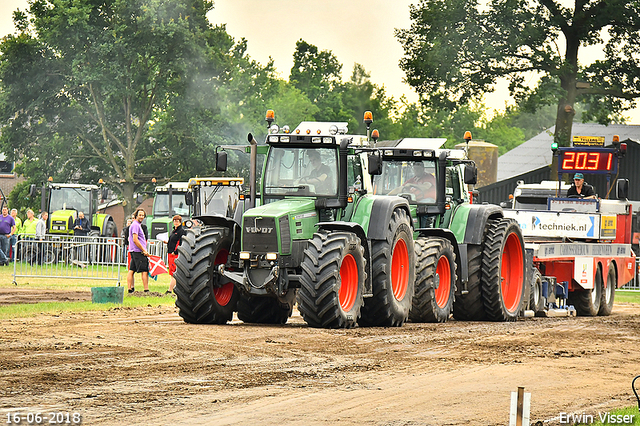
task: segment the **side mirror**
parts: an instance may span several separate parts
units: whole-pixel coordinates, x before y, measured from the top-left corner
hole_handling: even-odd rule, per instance
[[[143,200],[144,202],[143,196],[142,194],[138,194],[136,197],[136,202],[138,205],[142,204]]]
[[[227,169],[227,153],[224,151],[219,151],[221,152],[216,152],[216,170],[219,171],[226,171]]]
[[[373,154],[369,154],[371,155],[368,155],[368,170],[369,174],[373,176],[376,175],[381,175],[382,173],[382,160],[381,156]]]
[[[189,206],[193,205],[193,196],[192,192],[189,191],[185,193],[185,201],[186,205],[190,205]]]
[[[627,179],[617,179],[616,184],[615,190],[616,198],[619,200],[624,200],[628,198],[629,190],[629,180]]]
[[[108,196],[108,188],[102,188],[101,191],[101,198],[102,200],[106,200]]]
[[[477,182],[477,167],[473,164],[467,164],[465,165],[464,174],[464,183],[467,184],[471,184],[475,185]]]
[[[29,191],[28,196],[30,197],[34,197],[36,194],[36,186],[35,184],[31,184],[29,188]]]

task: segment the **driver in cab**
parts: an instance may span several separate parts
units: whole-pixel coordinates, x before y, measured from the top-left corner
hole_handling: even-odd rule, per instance
[[[320,153],[314,150],[309,150],[307,154],[311,168],[307,176],[300,179],[300,183],[306,183],[313,184],[316,188],[316,192],[324,192],[328,190],[332,187],[331,174],[331,169],[326,165],[322,163]]]
[[[580,198],[595,199],[596,197],[594,188],[590,185],[584,181],[584,175],[581,173],[576,173],[574,176],[573,183],[567,192],[567,197],[572,198]]]
[[[423,162],[417,161],[412,166],[414,175],[409,179],[402,186],[395,189],[390,192],[389,195],[394,195],[402,193],[414,194],[416,200],[420,200],[428,198],[436,199],[436,184],[434,176],[426,171]]]

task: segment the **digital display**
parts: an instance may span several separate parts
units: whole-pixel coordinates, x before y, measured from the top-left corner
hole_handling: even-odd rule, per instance
[[[571,173],[575,172],[592,173],[615,173],[617,169],[617,160],[616,150],[604,148],[596,149],[590,149],[560,148],[559,153],[558,171],[561,173]]]

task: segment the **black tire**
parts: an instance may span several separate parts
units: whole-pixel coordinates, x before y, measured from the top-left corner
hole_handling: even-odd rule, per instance
[[[525,281],[524,243],[519,224],[512,219],[491,220],[485,237],[482,259],[482,294],[486,318],[492,321],[513,321],[517,319],[522,306],[525,293]]]
[[[410,316],[412,322],[446,322],[452,314],[455,289],[455,285],[457,278],[456,272],[457,268],[454,249],[450,241],[442,238],[419,238],[415,241],[416,261],[416,283]]]
[[[398,209],[393,212],[387,231],[385,240],[377,240],[372,242],[372,252],[373,296],[365,299],[358,324],[362,326],[401,326],[408,318],[414,292],[415,268],[414,246],[410,219],[404,210]]]
[[[542,277],[539,271],[535,268],[532,280],[530,292],[529,309],[536,313],[544,311],[544,300],[542,292]]]
[[[618,283],[615,265],[612,261],[609,266],[606,283],[607,283],[606,288],[603,288],[601,301],[599,310],[597,315],[603,316],[607,316],[611,314],[613,308],[616,288]]]
[[[363,302],[363,290],[366,277],[364,250],[359,239],[355,234],[348,232],[329,232],[321,230],[312,237],[305,250],[302,264],[301,287],[298,292],[298,308],[303,318],[311,327],[326,328],[353,328],[357,323]]]
[[[222,286],[214,287],[215,277],[214,265],[225,263],[232,243],[231,230],[224,228],[214,228],[204,227],[189,230],[182,240],[182,244],[178,248],[178,256],[176,260],[176,270],[173,275],[176,281],[175,293],[177,297],[176,305],[179,309],[179,314],[187,323],[208,324],[223,324],[231,320],[237,304],[239,293],[233,284],[228,282]]]
[[[582,316],[595,316],[599,313],[602,296],[603,282],[601,265],[598,265],[595,276],[593,288],[591,289],[583,289],[575,290],[569,293],[568,302],[571,305],[575,307],[577,315]]]
[[[284,301],[271,296],[241,295],[237,305],[237,314],[239,319],[246,323],[273,324],[285,324],[291,315],[295,301],[296,289],[290,289]]]
[[[453,315],[456,320],[467,321],[479,321],[485,319],[484,305],[482,295],[481,277],[482,263],[482,246],[478,245],[470,245],[467,250],[468,264],[468,272],[467,293],[456,295],[453,306]]]

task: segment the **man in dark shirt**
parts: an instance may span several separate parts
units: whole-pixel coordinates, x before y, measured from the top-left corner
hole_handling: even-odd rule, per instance
[[[574,176],[574,182],[567,192],[567,196],[571,198],[584,198],[595,199],[595,192],[593,187],[584,181],[584,175],[581,173],[576,173]]]

